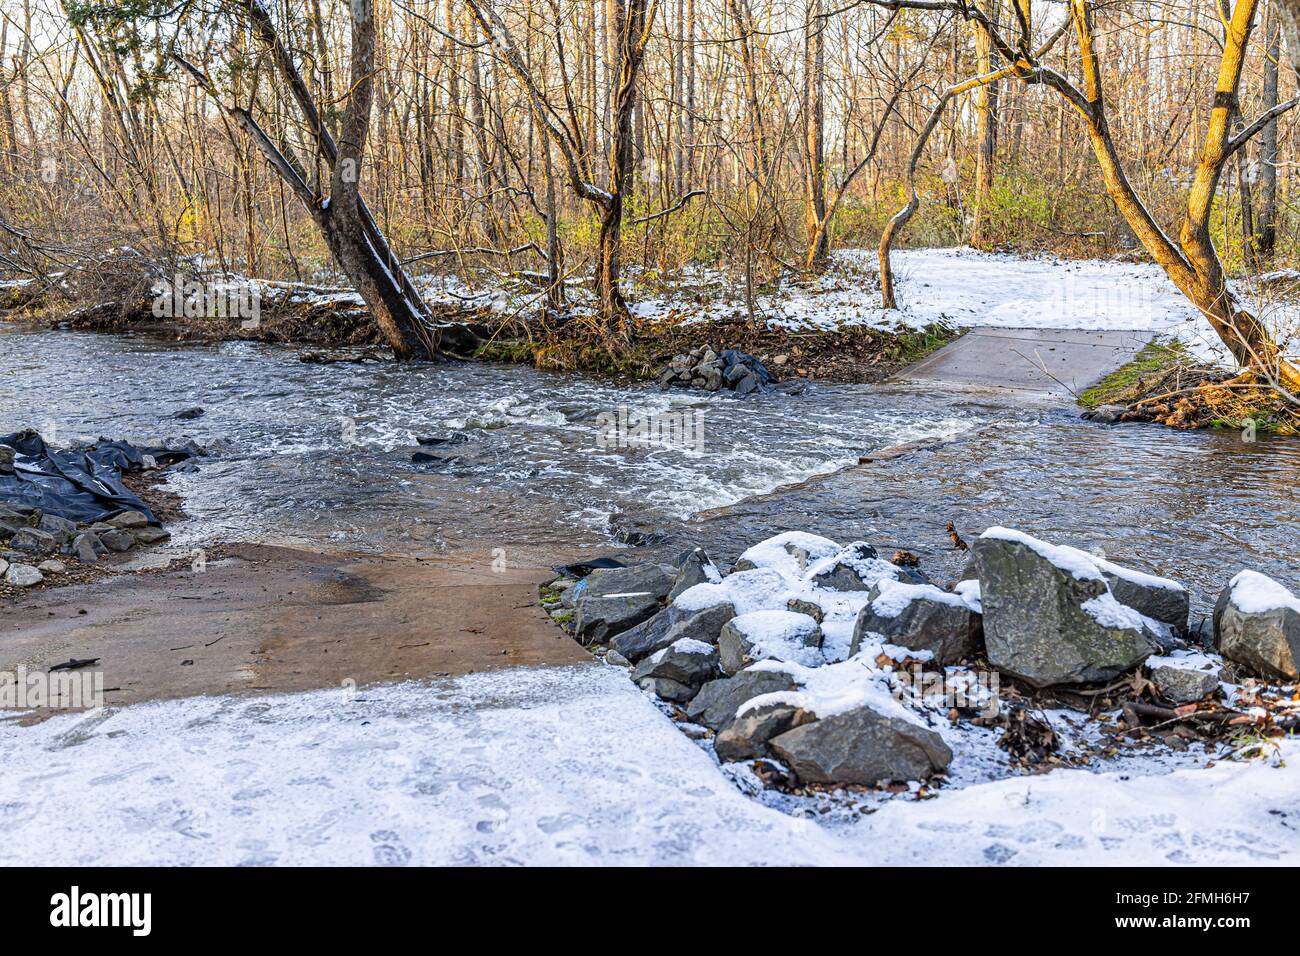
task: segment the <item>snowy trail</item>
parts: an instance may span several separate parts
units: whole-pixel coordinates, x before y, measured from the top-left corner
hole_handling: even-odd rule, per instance
[[[498,672],[434,684],[411,683],[364,689],[354,699],[340,690],[271,697],[194,698],[56,718],[34,727],[0,726],[0,863],[9,864],[593,864],[1029,864],[1106,865],[1152,863],[1267,864],[1300,862],[1300,770],[1255,762],[1148,777],[1066,771],[975,786],[924,802],[896,801],[858,823],[824,826],[765,807],[737,791],[704,750],[689,741],[616,668],[582,665]],[[1300,747],[1286,742],[1283,753],[1300,763]]]

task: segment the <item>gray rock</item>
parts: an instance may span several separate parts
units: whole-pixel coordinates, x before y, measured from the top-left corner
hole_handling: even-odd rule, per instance
[[[1241,572],[1221,593],[1214,610],[1215,647],[1227,658],[1262,676],[1294,680],[1300,677],[1297,662],[1300,658],[1300,613],[1295,608],[1300,602],[1281,585],[1255,572]],[[1265,610],[1256,609],[1242,610],[1234,596],[1235,584],[1247,574],[1276,589],[1278,606]]]
[[[667,679],[697,689],[706,682],[718,676],[718,654],[716,649],[696,641],[681,640],[646,658],[635,667],[631,675],[633,681],[639,683],[646,678]]]
[[[796,598],[790,598],[787,603],[787,609],[792,612],[803,614],[813,618],[819,625],[824,621],[824,611],[820,605],[807,601]]]
[[[734,389],[736,394],[741,396],[746,395],[758,390],[760,383],[758,377],[751,373],[745,375],[735,384]]]
[[[573,619],[575,636],[584,644],[606,643],[613,637],[655,615],[660,609],[659,600],[650,592],[634,592],[629,594],[612,596],[584,595],[577,603]]]
[[[161,528],[154,526],[149,526],[133,532],[133,536],[138,544],[145,545],[154,544],[170,538],[170,533]]]
[[[1143,583],[1126,578],[1105,567],[1100,567],[1101,572],[1110,586],[1111,592],[1120,603],[1133,608],[1149,618],[1168,625],[1180,636],[1187,630],[1190,610],[1189,593],[1184,589],[1171,589]]]
[[[736,717],[736,710],[749,699],[765,694],[793,690],[799,685],[790,674],[778,671],[746,669],[731,677],[711,681],[705,684],[691,702],[687,712],[689,719],[716,731],[730,724]]]
[[[772,738],[768,743],[772,752],[804,783],[874,785],[883,781],[922,780],[947,767],[954,755],[937,733],[904,720],[885,717],[865,706],[855,710],[821,719],[792,729]]]
[[[981,536],[971,545],[981,589],[984,640],[990,663],[1000,671],[1024,679],[1035,687],[1109,681],[1133,668],[1156,650],[1145,627],[1105,626],[1083,607],[1084,603],[1110,595],[1102,576],[1081,578],[1057,566],[1024,543]]]
[[[721,628],[718,638],[718,645],[721,665],[724,673],[737,674],[755,660],[768,658],[783,659],[783,655],[776,653],[770,648],[764,648],[761,652],[756,649],[754,640],[737,623],[737,619],[732,619]],[[820,648],[825,637],[818,624],[812,617],[792,612],[783,612],[790,617],[793,626],[801,629],[793,638],[805,647]]]
[[[148,519],[143,513],[131,510],[126,511],[107,519],[107,523],[115,528],[133,530],[145,528],[148,524]]]
[[[76,523],[60,516],[44,513],[37,524],[37,528],[52,535],[58,540],[66,539],[75,535],[77,527]]]
[[[0,504],[0,536],[13,534],[25,528],[32,526],[32,523],[27,516]]]
[[[685,703],[691,700],[697,693],[697,688],[679,683],[667,678],[645,678],[638,682],[638,686],[662,699],[679,703]]]
[[[735,608],[729,603],[723,603],[691,613],[672,606],[645,622],[614,637],[610,645],[630,661],[639,661],[685,637],[716,645],[722,627],[735,616]]]
[[[22,528],[14,534],[8,546],[15,551],[34,555],[47,554],[57,549],[57,543],[54,536],[48,532],[33,528]]]
[[[10,566],[9,561],[3,558],[0,558],[0,577],[4,576]]]
[[[978,648],[982,639],[981,615],[965,606],[944,601],[923,586],[899,586],[895,587],[915,587],[914,596],[897,616],[886,614],[881,597],[882,589],[878,586],[872,589],[869,603],[860,611],[855,624],[850,654],[857,654],[867,633],[879,633],[887,642],[912,650],[933,652],[935,664],[943,666],[955,663],[972,655]]]
[[[1121,405],[1101,405],[1083,414],[1083,419],[1105,424],[1114,424],[1120,422],[1127,408]]]
[[[615,650],[611,649],[606,652],[605,660],[608,664],[625,667],[632,666],[630,661],[628,660]]]
[[[3,579],[10,585],[20,587],[29,587],[41,583],[44,579],[42,574],[37,568],[22,564],[10,564]]]
[[[13,473],[16,454],[16,450],[10,446],[6,445],[0,444],[0,473],[8,474]]]
[[[122,529],[112,529],[97,536],[110,551],[121,553],[129,550],[135,545],[135,538],[129,531]]]
[[[816,719],[815,715],[806,710],[783,704],[772,704],[757,708],[736,719],[717,733],[714,743],[715,752],[721,761],[731,762],[758,758],[767,754],[769,741],[774,737]]]
[[[1207,671],[1188,668],[1156,665],[1149,669],[1150,679],[1162,696],[1177,704],[1189,703],[1201,700],[1213,693],[1219,688],[1220,676],[1217,671]]]
[[[633,567],[593,571],[587,578],[575,602],[574,633],[584,644],[608,642],[611,638],[650,618],[658,612],[662,601],[670,591],[676,572],[672,567],[657,565],[644,565]]]
[[[691,587],[709,580],[705,568],[713,565],[703,548],[695,548],[686,555],[679,563],[678,570],[666,599],[671,603],[680,594]]]
[[[97,561],[102,549],[106,552],[106,548],[93,533],[86,532],[78,535],[72,540],[71,553],[78,561],[85,563],[93,563]]]
[[[61,574],[66,571],[66,567],[63,562],[56,559],[48,559],[37,565],[37,569],[44,574]]]
[[[819,586],[840,591],[868,591],[872,584],[864,581],[858,571],[841,559],[832,566],[814,576],[811,583]],[[869,561],[878,558],[878,554],[874,547],[864,542],[856,542],[846,547],[849,554],[845,556],[851,560]]]

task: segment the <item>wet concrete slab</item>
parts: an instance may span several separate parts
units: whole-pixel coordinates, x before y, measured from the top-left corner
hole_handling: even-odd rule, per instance
[[[1149,331],[1113,331],[1013,329],[976,329],[897,374],[896,381],[930,382],[1051,395],[1076,394],[1131,360],[1152,337]]]

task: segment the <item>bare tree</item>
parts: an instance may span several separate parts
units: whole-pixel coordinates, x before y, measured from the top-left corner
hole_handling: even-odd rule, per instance
[[[1146,250],[1206,318],[1239,364],[1294,394],[1300,394],[1300,371],[1285,358],[1267,327],[1238,298],[1229,285],[1209,229],[1214,195],[1226,163],[1263,127],[1300,102],[1296,98],[1266,111],[1232,136],[1231,129],[1247,46],[1259,6],[1258,0],[1237,0],[1226,23],[1208,127],[1175,241],[1161,227],[1127,175],[1109,122],[1101,62],[1093,26],[1094,0],[1070,0],[1070,21],[1076,33],[1083,76],[1082,89],[1041,60],[1064,31],[1060,31],[1037,51],[1029,50],[1031,27],[1027,0],[1015,5],[1017,38],[1013,47],[981,10],[946,0],[872,0],[886,5],[949,10],[976,21],[987,30],[1006,66],[955,85],[945,91],[918,138],[909,162],[910,200],[887,224],[879,248],[884,307],[897,307],[889,252],[895,237],[920,205],[915,183],[918,160],[946,105],[963,93],[1005,78],[1044,85],[1061,96],[1083,121],[1108,195]],[[1293,28],[1300,23],[1300,0],[1285,0]]]

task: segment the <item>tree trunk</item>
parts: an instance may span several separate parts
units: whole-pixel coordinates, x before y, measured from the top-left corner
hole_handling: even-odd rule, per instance
[[[990,83],[975,90],[975,104],[977,119],[977,158],[974,191],[971,244],[977,248],[986,248],[991,244],[987,230],[987,207],[993,183],[993,172],[996,159],[999,91],[1000,84]],[[992,42],[987,30],[976,23],[975,38],[977,64],[976,73],[987,74],[992,68]],[[997,23],[1001,0],[986,0],[986,14],[992,22]]]
[[[1278,131],[1275,119],[1266,125],[1260,134],[1259,145],[1258,204],[1255,242],[1247,251],[1252,268],[1259,270],[1266,268],[1272,259],[1276,243],[1276,226],[1278,206],[1277,182]],[[1262,110],[1267,110],[1277,106],[1279,99],[1279,59],[1281,55],[1280,26],[1276,11],[1270,8],[1265,21],[1266,48],[1263,72]]]
[[[805,267],[811,270],[824,266],[829,257],[828,230],[823,227],[827,216],[824,132],[824,83],[826,19],[822,15],[822,0],[807,0],[805,31],[804,70],[805,90],[804,117],[806,181],[805,214],[807,245]]]

